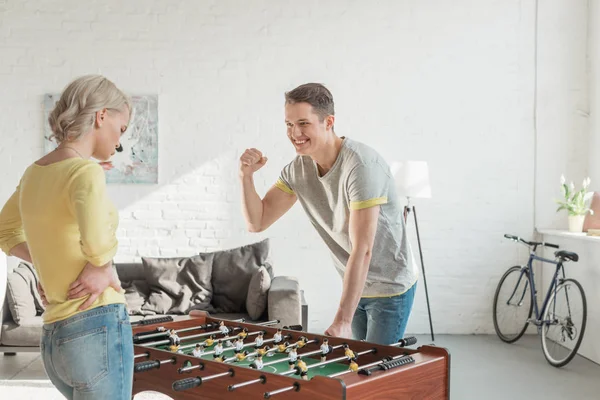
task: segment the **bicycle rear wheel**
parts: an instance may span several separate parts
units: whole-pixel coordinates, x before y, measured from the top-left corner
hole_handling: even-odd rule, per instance
[[[556,367],[562,367],[571,361],[579,349],[585,330],[587,319],[587,306],[585,294],[581,285],[575,279],[565,279],[553,292],[547,307],[544,311],[542,319],[542,346],[545,357],[550,364]]]
[[[514,266],[505,272],[498,284],[494,298],[493,309],[493,319],[495,331],[500,339],[507,343],[512,343],[518,340],[525,332],[529,324],[528,320],[531,316],[533,307],[528,271],[519,266]]]

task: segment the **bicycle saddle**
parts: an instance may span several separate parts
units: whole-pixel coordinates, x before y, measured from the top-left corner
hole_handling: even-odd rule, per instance
[[[556,257],[562,258],[564,260],[570,260],[576,262],[577,262],[579,257],[578,256],[576,253],[563,250],[562,250],[554,253]]]

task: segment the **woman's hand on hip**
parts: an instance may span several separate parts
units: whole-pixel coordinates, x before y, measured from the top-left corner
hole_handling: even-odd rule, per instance
[[[89,294],[89,298],[80,306],[79,310],[84,310],[91,306],[98,297],[103,293],[106,288],[111,287],[118,292],[122,290],[119,279],[115,271],[112,267],[112,263],[109,263],[105,266],[98,267],[91,264],[87,263],[76,280],[69,286],[68,299],[70,300],[83,297]]]

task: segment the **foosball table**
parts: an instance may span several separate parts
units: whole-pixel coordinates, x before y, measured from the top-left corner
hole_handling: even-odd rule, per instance
[[[254,399],[267,398],[324,400],[337,399],[449,399],[450,356],[447,350],[436,346],[423,346],[413,349],[406,347],[416,344],[416,338],[407,338],[389,345],[378,345],[367,342],[306,333],[299,326],[275,328],[279,321],[271,321],[259,324],[246,323],[242,320],[221,320],[213,318],[206,312],[166,322],[159,322],[134,327],[134,394],[149,390],[162,393],[176,400],[197,399]]]

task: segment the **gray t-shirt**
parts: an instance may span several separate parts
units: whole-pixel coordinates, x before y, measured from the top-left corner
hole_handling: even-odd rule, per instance
[[[330,250],[336,268],[343,280],[346,265],[352,249],[349,234],[350,209],[360,209],[380,205],[380,210],[370,265],[362,297],[381,297],[401,294],[412,288],[418,277],[418,272],[406,234],[402,207],[397,196],[393,177],[389,167],[383,158],[374,149],[345,137],[341,150],[333,166],[324,176],[320,176],[315,162],[309,156],[298,156],[283,169],[276,186],[286,192],[295,194],[308,216],[311,222]]]

